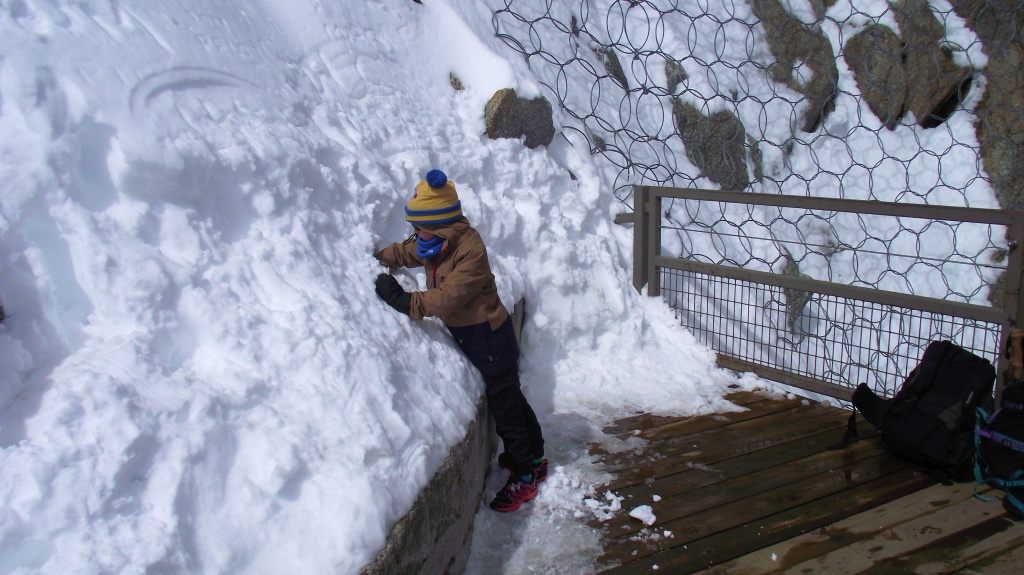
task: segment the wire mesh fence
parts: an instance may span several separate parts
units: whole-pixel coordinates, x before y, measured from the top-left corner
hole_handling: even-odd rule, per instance
[[[724,365],[761,372],[765,376],[802,388],[846,399],[857,383],[866,382],[881,395],[891,396],[916,364],[928,343],[935,340],[951,340],[994,364],[998,363],[1002,325],[997,322],[989,322],[829,294],[808,294],[797,315],[793,313],[792,290],[745,280],[698,272],[661,268],[659,279],[663,295],[676,311],[677,318],[702,341],[729,359]]]
[[[614,194],[625,206],[638,209],[633,185],[753,192],[792,197],[852,199],[899,204],[986,208],[1024,208],[1024,69],[1020,30],[1024,28],[1024,0],[718,0],[485,0],[492,9],[495,34],[508,46],[522,54],[565,118],[562,134],[585,143],[611,167]],[[1019,293],[1006,291],[1008,283],[1018,285],[1020,270],[1006,265],[1017,246],[1007,239],[1007,226],[981,221],[901,217],[879,218],[879,214],[805,209],[801,205],[725,204],[669,198],[659,209],[659,255],[978,306],[1013,307]],[[869,366],[888,381],[903,374],[889,359],[869,359],[849,338],[850,325],[892,325],[869,337],[878,346],[886,345],[902,358],[917,357],[894,335],[912,324],[929,333],[973,337],[992,355],[991,328],[969,322],[945,326],[937,317],[918,317],[906,307],[859,308],[848,302],[813,299],[803,309],[835,323],[822,334],[801,333],[773,301],[786,291],[747,294],[760,314],[770,357],[795,357],[800,347],[821,341],[844,342],[835,356],[811,355],[805,360],[824,362],[813,368],[836,373],[845,384],[863,376],[853,366]],[[721,335],[755,328],[729,323],[741,310],[713,315],[703,322]],[[694,312],[681,309],[688,322],[700,328]]]
[[[993,187],[1018,197],[1024,172],[1018,160],[1024,126],[1023,105],[1013,94],[1023,86],[1019,57],[1022,0],[895,0],[891,3],[835,0],[485,0],[492,7],[495,34],[525,58],[562,110],[574,120],[563,127],[588,139],[594,151],[620,169],[614,185],[616,196],[629,204],[632,184],[729,189],[954,205],[991,202]]]
[[[941,205],[995,208],[1003,194],[1015,198],[1024,166],[1012,145],[1024,144],[1024,101],[1012,94],[1024,88],[1024,72],[999,58],[1020,48],[1019,33],[991,31],[983,24],[999,17],[1014,22],[1024,15],[1024,0],[898,0],[891,2],[764,0],[569,0],[489,0],[496,35],[526,58],[568,119],[562,133],[586,139],[594,152],[615,167],[614,194],[632,208],[632,185],[639,184]],[[942,269],[947,261],[971,260],[982,266],[997,265],[1008,249],[1004,238],[981,226],[940,224],[882,229],[854,216],[838,219],[822,214],[811,219],[797,213],[753,214],[729,213],[709,224],[709,244],[742,245],[744,233],[772,236],[777,249],[760,253],[686,253],[684,257],[706,257],[769,268],[790,264],[804,273],[832,258],[864,285],[969,301],[999,296],[999,281],[982,271],[977,278],[914,279],[904,260],[888,258],[889,246],[921,250],[918,268]],[[864,229],[864,236],[849,245],[836,245],[837,229]],[[669,204],[665,209],[672,218],[682,208]],[[984,44],[976,30],[988,30]],[[731,234],[740,241],[722,243]],[[947,293],[932,293],[940,285]]]

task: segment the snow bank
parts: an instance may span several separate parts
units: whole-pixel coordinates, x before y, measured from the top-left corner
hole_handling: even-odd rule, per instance
[[[629,230],[611,224],[615,203],[586,147],[560,138],[545,150],[483,138],[482,105],[498,86],[529,96],[541,94],[526,65],[492,36],[489,10],[481,2],[350,3],[169,0],[145,3],[56,0],[23,0],[0,10],[0,289],[8,317],[0,326],[0,502],[0,572],[356,573],[370,559],[471,420],[482,383],[436,321],[410,322],[376,300],[372,250],[409,233],[399,207],[428,168],[442,167],[457,184],[466,212],[488,242],[503,301],[528,300],[522,369],[524,385],[547,430],[551,459],[563,462],[534,506],[559,519],[579,508],[590,480],[585,445],[611,417],[635,410],[696,412],[716,408],[729,377],[714,368],[711,352],[695,344],[661,303],[638,296],[630,286]],[[455,71],[467,90],[454,92],[447,81]],[[422,279],[412,274],[400,278],[410,286]]]

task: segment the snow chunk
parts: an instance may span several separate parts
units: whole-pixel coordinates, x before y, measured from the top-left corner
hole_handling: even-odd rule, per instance
[[[591,510],[599,521],[604,522],[612,519],[615,513],[622,509],[621,502],[624,498],[616,495],[610,491],[606,491],[605,498],[610,503],[604,504],[596,499],[588,498],[584,499],[584,505]]]
[[[629,516],[639,520],[649,526],[654,524],[656,522],[656,518],[650,505],[642,505],[629,512]]]

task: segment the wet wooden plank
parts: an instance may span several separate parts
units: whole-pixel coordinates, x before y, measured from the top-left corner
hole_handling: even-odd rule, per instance
[[[755,416],[741,419],[737,418],[726,425],[682,433],[677,429],[666,431],[660,428],[642,438],[649,441],[652,449],[667,455],[677,451],[677,445],[687,449],[691,446],[720,444],[758,434],[770,438],[774,434],[784,432],[788,427],[805,423],[811,418],[826,416],[831,420],[846,422],[846,415],[828,407],[817,403],[809,404],[796,404],[786,409],[775,409],[753,412]]]
[[[833,429],[846,423],[846,417],[819,404],[796,407],[783,412],[773,412],[755,419],[739,421],[724,427],[703,430],[698,432],[644,442],[643,450],[635,449],[607,455],[602,460],[610,470],[648,464],[657,464],[666,458],[683,457],[695,463],[704,463],[721,459],[720,453],[726,449],[732,450],[736,444],[744,446],[738,453],[749,453],[749,447],[764,447],[802,437],[824,429]],[[836,442],[842,434],[836,433]]]
[[[773,523],[775,516],[784,514],[794,508],[825,500],[841,492],[858,488],[906,469],[906,465],[886,455],[882,454],[856,463],[851,466],[804,478],[779,486],[774,489],[749,495],[739,494],[732,498],[725,498],[722,504],[707,508],[701,501],[706,490],[699,490],[686,496],[674,497],[662,501],[654,508],[658,517],[656,529],[672,531],[673,537],[652,544],[636,538],[630,529],[621,534],[613,527],[609,530],[616,537],[605,542],[604,561],[621,562],[661,552],[669,548],[686,545],[714,534],[730,530],[751,522]]]
[[[950,575],[1019,575],[1022,570],[1021,566],[1024,565],[1024,543],[1019,543],[1014,546],[1010,546],[984,557],[980,557],[979,560]]]
[[[904,469],[897,472],[834,494],[828,497],[793,507],[761,520],[753,520],[731,529],[716,532],[700,539],[640,557],[628,559],[626,563],[601,571],[607,575],[620,575],[651,574],[655,565],[665,573],[681,574],[694,572],[791,538],[917,491],[935,482],[912,470]]]
[[[768,544],[778,543],[923,488],[933,482],[885,453],[877,438],[859,441],[843,451],[826,451],[842,437],[850,412],[797,398],[747,398],[743,412],[674,419],[631,418],[611,428],[632,443],[629,450],[603,457],[615,477],[607,487],[623,497],[625,509],[651,503],[659,519],[650,529],[624,515],[604,525],[605,563],[614,565],[606,573],[650,573],[655,563],[673,573],[688,573],[747,554]],[[645,441],[636,445],[632,437]]]
[[[602,430],[605,434],[616,436],[636,434],[645,430],[671,423],[694,418],[690,416],[662,416],[640,413],[633,416],[620,419]],[[766,400],[765,396],[754,392],[740,391],[728,395],[724,398],[740,407],[756,402]]]
[[[757,419],[774,413],[783,412],[806,404],[806,400],[802,400],[798,398],[777,400],[767,398],[745,405],[743,411],[730,412],[722,414],[714,414],[691,418],[686,418],[660,425],[643,431],[639,436],[645,439],[652,440],[667,437],[682,437],[708,430],[732,426],[737,423]]]
[[[974,564],[985,564],[1024,544],[1024,535],[1021,524],[1002,513],[997,516],[937,540],[927,546],[885,562],[886,567],[893,566],[892,573],[900,572],[907,573],[944,574]],[[1024,573],[1024,564],[1018,563],[1011,569],[1006,565],[1004,573]],[[990,568],[987,573],[991,574],[996,571]],[[875,572],[876,566],[870,569]]]
[[[619,422],[613,429],[630,442],[630,451],[604,456],[609,468],[618,476],[607,486],[625,498],[624,509],[650,503],[658,519],[651,528],[623,515],[602,526],[608,575],[652,573],[656,564],[662,573],[733,573],[747,575],[774,572],[798,574],[829,573],[1018,573],[1024,558],[1024,523],[1012,521],[997,503],[986,504],[973,497],[973,485],[941,486],[884,452],[877,437],[861,441],[841,451],[825,450],[840,439],[849,413],[803,400],[746,397],[743,412],[687,418],[637,418]]]
[[[845,423],[844,415],[834,415],[829,425],[821,426],[818,421],[804,422],[798,421],[795,428],[789,428],[785,442],[781,437],[773,439],[771,429],[764,430],[762,436],[747,434],[729,441],[711,442],[704,448],[678,453],[676,457],[662,457],[657,452],[649,453],[647,459],[640,459],[632,465],[621,464],[617,466],[609,465],[609,470],[616,475],[608,487],[614,490],[638,484],[655,482],[662,478],[689,471],[701,471],[706,475],[719,474],[722,479],[797,460],[823,451],[840,440]],[[757,452],[757,458],[740,457]]]
[[[962,483],[951,486],[935,485],[899,499],[887,505],[883,505],[819,529],[765,548],[711,568],[701,572],[709,575],[762,575],[779,571],[832,552],[873,536],[902,523],[927,516],[943,508],[974,498],[975,485]]]
[[[896,468],[889,457],[875,449],[866,446],[852,451],[823,451],[798,461],[769,468],[692,489],[681,489],[678,483],[662,481],[634,486],[617,492],[629,505],[651,504],[657,497],[658,519],[660,524],[736,501],[759,495],[767,496],[772,492],[784,493],[790,489],[801,489],[800,485],[818,482],[827,484],[836,482],[843,475],[859,473],[860,467],[875,468]],[[618,537],[640,530],[643,526],[634,521],[621,531],[614,531]]]
[[[777,446],[757,452],[757,457],[739,457],[708,464],[696,464],[684,471],[625,487],[615,492],[620,495],[639,499],[650,498],[655,495],[666,497],[689,492],[716,484],[739,480],[746,481],[764,481],[764,475],[800,474],[807,476],[848,465],[860,460],[883,453],[880,443],[865,441],[856,443],[844,450],[830,451],[819,447],[835,436],[829,432],[823,432],[818,438],[808,437],[806,441]],[[786,478],[780,477],[768,481],[781,482]]]
[[[988,505],[976,498],[969,497],[925,515],[897,524],[874,535],[789,567],[780,573],[792,574],[822,574],[849,575],[870,571],[874,573],[949,573],[970,565],[982,562],[1024,542],[1024,526],[1010,519],[999,506]]]

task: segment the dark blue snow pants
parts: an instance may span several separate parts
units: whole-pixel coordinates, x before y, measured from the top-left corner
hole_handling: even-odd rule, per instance
[[[536,416],[521,390],[518,367],[519,350],[510,316],[496,331],[491,331],[489,324],[485,323],[462,327],[447,327],[458,345],[484,378],[490,411],[496,423],[496,430],[504,445],[504,450],[510,453],[517,463],[516,472],[524,475],[531,472],[533,459],[543,457],[544,453],[542,432]]]

